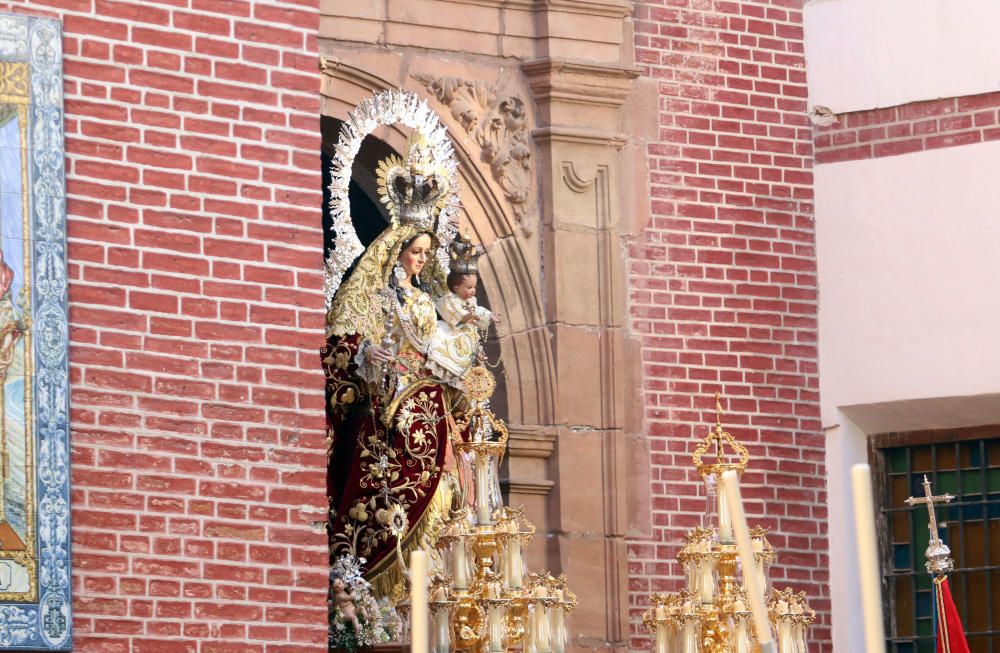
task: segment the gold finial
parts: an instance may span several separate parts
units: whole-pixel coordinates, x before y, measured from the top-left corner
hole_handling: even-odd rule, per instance
[[[746,448],[731,435],[722,428],[722,416],[721,393],[716,393],[717,424],[714,430],[710,430],[704,441],[699,444],[695,451],[693,458],[696,467],[703,478],[713,475],[720,476],[722,472],[733,469],[741,476],[749,460],[749,454]],[[717,462],[710,464],[703,461],[703,457],[714,444],[715,448],[715,455]],[[740,458],[735,462],[727,462],[724,448],[727,444],[731,451],[731,455],[736,455]]]

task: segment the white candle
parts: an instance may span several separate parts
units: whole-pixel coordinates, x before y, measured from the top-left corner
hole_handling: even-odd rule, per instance
[[[565,625],[565,609],[561,606],[557,606],[552,611],[552,647],[553,653],[565,653],[567,635]]]
[[[450,641],[450,635],[449,614],[447,609],[441,608],[436,611],[435,618],[436,631],[435,644],[435,653],[449,653]]]
[[[508,540],[507,555],[509,556],[508,577],[508,581],[510,589],[521,589],[523,586],[523,560],[521,546],[521,542],[518,535]]]
[[[804,626],[800,619],[790,623],[789,630],[793,653],[807,653],[804,643],[804,638],[799,634],[803,631]],[[791,606],[791,613],[797,615],[802,615],[802,607],[797,602]]]
[[[452,557],[453,585],[455,589],[463,590],[468,588],[468,563],[465,542],[463,537],[458,537],[452,548]]]
[[[688,592],[694,595],[699,594],[700,577],[698,570],[693,561],[688,561],[685,565],[685,572],[687,583],[687,588]]]
[[[698,653],[698,636],[697,638],[698,624],[696,619],[685,619],[681,644],[681,653]],[[685,602],[684,607],[684,613],[688,615],[694,614],[693,605],[689,602]]]
[[[428,653],[428,619],[427,552],[420,550],[414,550],[410,554],[411,612],[410,616],[411,628],[411,653]]]
[[[870,468],[867,464],[858,464],[851,467],[852,478],[858,561],[858,571],[860,575],[866,653],[884,653],[885,647],[882,612],[881,578],[875,529],[875,520]]]
[[[788,606],[785,601],[778,601],[777,607],[777,611],[780,616],[777,622],[777,631],[778,647],[779,653],[795,653],[792,637],[791,622],[786,618],[782,618],[789,613]]]
[[[490,653],[502,653],[505,651],[504,642],[504,626],[503,609],[498,606],[492,606],[487,609],[487,614],[489,641],[489,649]]]
[[[722,473],[722,488],[732,520],[734,534],[738,553],[744,570],[751,570],[751,573],[743,573],[758,643],[764,644],[772,640],[771,630],[769,625],[763,589],[757,574],[752,571],[756,568],[750,536],[742,501],[737,473],[733,470],[729,470]]]
[[[707,557],[702,559],[700,570],[701,574],[700,589],[700,598],[703,603],[712,603],[714,596],[715,583],[714,582],[714,572],[715,564],[713,559]]]
[[[524,653],[538,653],[536,645],[537,633],[537,611],[531,608],[528,612],[527,632],[523,641]]]
[[[752,644],[749,632],[748,623],[745,615],[741,615],[734,618],[735,624],[734,632],[735,648],[735,653],[751,653]],[[736,599],[733,608],[735,612],[744,612],[746,608],[744,602],[740,599]]]
[[[667,637],[666,610],[661,606],[657,606],[655,610],[656,628],[656,638],[655,643],[656,649],[656,653],[667,653]]]
[[[536,608],[536,648],[539,653],[551,653],[551,631],[550,614],[548,610],[539,605]]]
[[[755,573],[758,578],[758,584],[762,591],[766,597],[768,585],[767,579],[764,568],[764,562],[763,557],[759,557],[755,554],[763,553],[763,539],[755,537],[751,541],[751,547],[754,554],[754,569],[749,571],[744,569],[744,588],[747,589],[746,576],[750,573]]]
[[[733,544],[734,538],[732,523],[730,517],[730,513],[726,506],[726,501],[723,493],[721,487],[717,487],[717,500],[718,528],[719,540],[721,544]]]
[[[489,457],[485,454],[481,453],[477,453],[475,465],[475,487],[477,523],[481,525],[492,525],[492,518],[489,503]]]
[[[795,626],[795,640],[797,653],[808,653],[808,648],[806,640],[806,624],[802,622],[798,622]]]

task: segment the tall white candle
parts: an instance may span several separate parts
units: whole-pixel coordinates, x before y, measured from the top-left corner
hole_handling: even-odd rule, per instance
[[[552,649],[553,653],[565,653],[567,636],[565,624],[565,609],[560,605],[552,609]]]
[[[734,617],[734,649],[734,653],[751,653],[752,646],[749,631],[749,623],[744,615]],[[734,603],[733,609],[738,612],[745,612],[745,604],[741,599],[737,599]]]
[[[523,586],[523,561],[521,543],[518,535],[508,540],[507,555],[509,556],[508,577],[508,581],[510,589],[521,589]]]
[[[717,487],[717,500],[718,530],[719,540],[721,544],[733,544],[734,540],[733,529],[729,510],[727,509],[725,497],[720,487]]]
[[[707,557],[702,559],[700,570],[701,575],[700,588],[700,598],[703,603],[712,603],[714,598],[715,584],[714,580],[715,563],[713,559]]]
[[[475,487],[477,523],[481,525],[488,525],[492,524],[492,518],[489,503],[489,467],[488,456],[478,452],[475,463]]]
[[[656,653],[668,653],[668,637],[666,619],[666,609],[662,606],[657,606],[655,610],[656,630],[655,649]]]
[[[777,626],[778,653],[795,653],[792,635],[791,622],[786,618],[779,618]],[[783,617],[789,613],[788,606],[785,601],[778,601],[777,612]]]
[[[804,625],[800,619],[796,619],[790,626],[790,636],[792,643],[792,649],[793,653],[808,653],[804,640]],[[795,615],[802,615],[802,609],[800,604],[796,603],[791,606],[791,613]]]
[[[744,578],[758,643],[763,644],[773,641],[767,614],[764,593],[757,574],[752,572],[756,568],[750,536],[741,496],[737,471],[729,470],[722,473],[721,483],[732,520],[734,535],[744,574]]]
[[[436,635],[435,640],[435,653],[448,653],[450,646],[450,634],[449,613],[447,609],[442,608],[437,610],[435,614]]]
[[[693,619],[685,619],[682,633],[681,646],[681,653],[698,653],[698,622]],[[685,602],[684,607],[684,614],[689,615],[694,614],[694,609],[690,602]]]
[[[468,588],[468,562],[465,542],[464,537],[459,537],[452,547],[452,562],[453,584],[454,588],[463,590]]]
[[[538,653],[536,644],[537,638],[537,611],[533,609],[528,611],[527,631],[523,641],[524,653]]]
[[[754,554],[755,566],[752,571],[744,569],[743,571],[745,579],[749,573],[753,573],[757,575],[759,587],[766,596],[768,585],[767,578],[765,574],[763,557],[759,558],[755,555],[764,552],[763,541],[761,538],[754,537],[751,542],[752,550]],[[746,581],[744,580],[744,588],[747,589]]]
[[[550,611],[539,605],[536,608],[536,627],[536,646],[538,653],[551,653],[551,632]]]
[[[415,550],[410,553],[411,612],[410,616],[411,628],[411,653],[428,653],[428,621],[427,552],[420,550]]]
[[[852,478],[858,561],[858,571],[860,575],[866,653],[884,653],[885,647],[882,613],[881,578],[875,529],[875,520],[870,467],[866,464],[858,464],[851,467]]]
[[[689,560],[685,565],[685,572],[687,583],[687,590],[692,594],[698,594],[700,591],[699,587],[701,578],[698,569],[694,563]]]
[[[503,638],[504,634],[504,629],[503,608],[496,606],[492,606],[487,609],[489,653],[503,653],[505,650]]]

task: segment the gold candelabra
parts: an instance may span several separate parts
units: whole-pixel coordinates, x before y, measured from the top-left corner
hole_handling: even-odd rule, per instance
[[[767,530],[759,526],[750,530],[754,569],[741,569],[729,512],[718,486],[722,473],[731,469],[741,476],[749,460],[749,452],[732,435],[723,430],[721,402],[716,395],[717,423],[696,449],[693,458],[695,466],[706,485],[708,502],[704,526],[695,528],[685,535],[684,544],[676,559],[684,569],[685,587],[678,593],[655,594],[651,597],[652,607],[644,613],[643,620],[648,630],[655,634],[656,653],[755,653],[760,650],[754,628],[743,578],[748,574],[755,574],[767,597],[768,617],[775,632],[778,653],[807,653],[806,633],[816,614],[806,603],[804,593],[794,593],[791,589],[779,590],[769,587],[768,574],[776,555],[766,536]],[[705,456],[714,453],[715,462],[707,463]]]
[[[505,424],[488,407],[496,383],[486,367],[476,366],[463,379],[471,409],[451,426],[451,442],[456,455],[462,507],[454,510],[443,523],[435,545],[441,566],[431,574],[429,607],[432,653],[447,653],[451,650],[480,653],[502,653],[516,647],[527,653],[564,653],[568,642],[566,616],[576,607],[577,597],[567,588],[565,576],[529,572],[522,553],[535,534],[535,527],[525,518],[523,506],[514,510],[504,505],[499,483],[499,467],[507,446],[508,432]],[[405,615],[408,606],[399,606]]]

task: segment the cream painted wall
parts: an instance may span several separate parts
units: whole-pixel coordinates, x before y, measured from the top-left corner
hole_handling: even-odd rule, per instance
[[[817,249],[820,297],[820,384],[824,424],[833,422],[835,409],[854,405],[940,397],[981,395],[1000,391],[1000,336],[1000,220],[997,213],[1000,202],[1000,141],[892,157],[816,166],[815,173]]]
[[[995,0],[810,0],[803,9],[810,106],[823,105],[838,113],[898,105],[916,101],[967,95],[1000,90],[1000,50],[997,46],[997,26],[1000,22],[1000,3]]]
[[[827,441],[829,516],[830,545],[834,651],[842,653],[864,650],[857,628],[860,622],[849,473],[851,464],[867,461],[866,435],[888,431],[967,426],[1000,422],[1000,220],[996,215],[1000,204],[1000,143],[989,143],[878,159],[821,165],[815,168],[816,222],[820,301],[819,324],[821,410]]]

